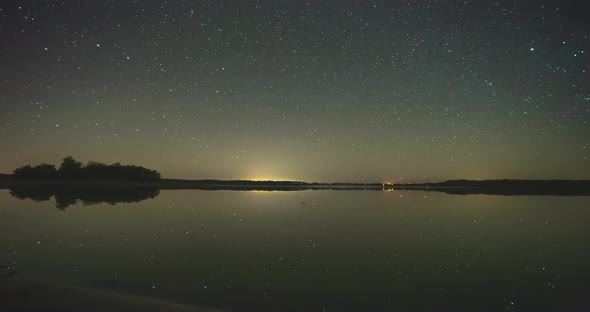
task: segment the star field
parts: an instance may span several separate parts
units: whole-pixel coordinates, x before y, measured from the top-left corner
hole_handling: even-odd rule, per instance
[[[238,179],[287,179],[311,181],[417,181],[459,178],[478,179],[503,178],[590,178],[590,28],[585,18],[590,14],[590,5],[584,1],[500,1],[485,3],[470,1],[21,1],[0,4],[0,172],[10,172],[18,166],[43,162],[56,163],[67,154],[80,160],[137,164],[159,170],[164,177]]]

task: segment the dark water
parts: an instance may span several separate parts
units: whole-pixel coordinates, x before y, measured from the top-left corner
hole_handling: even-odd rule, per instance
[[[79,203],[57,210],[54,200],[37,202],[10,196],[8,190],[0,190],[0,264],[12,267],[0,269],[0,309],[89,306],[115,307],[130,300],[129,308],[194,307],[200,309],[266,311],[476,311],[590,311],[590,243],[590,197],[575,197],[459,195],[414,191],[311,191],[289,192],[191,191],[162,191],[157,198],[134,203],[84,205]]]

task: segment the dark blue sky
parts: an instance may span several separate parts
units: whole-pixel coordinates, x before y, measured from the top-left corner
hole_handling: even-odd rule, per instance
[[[586,20],[590,7],[586,1],[286,1],[48,1],[20,1],[0,4],[0,145],[0,172],[9,172],[17,166],[43,162],[56,163],[67,154],[78,159],[139,164],[161,171],[165,177],[199,178],[290,179],[313,181],[415,181],[460,178],[590,178],[590,28]]]

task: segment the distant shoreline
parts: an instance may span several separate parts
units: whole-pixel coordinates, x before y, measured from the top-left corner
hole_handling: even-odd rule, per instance
[[[401,184],[377,183],[313,183],[294,181],[261,181],[239,180],[197,180],[163,179],[156,181],[88,181],[15,179],[10,175],[2,174],[0,178],[0,189],[27,188],[155,188],[161,190],[196,190],[277,191],[326,190],[373,190],[377,191],[390,190],[409,190],[434,191],[460,195],[475,194],[504,195],[547,195],[586,196],[590,195],[590,180],[482,180],[478,181],[470,180],[451,180],[442,182]]]

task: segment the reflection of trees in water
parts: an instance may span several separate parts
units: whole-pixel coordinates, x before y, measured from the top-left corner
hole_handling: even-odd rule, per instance
[[[75,204],[79,199],[84,205],[96,204],[105,202],[113,205],[119,203],[127,203],[138,202],[143,200],[155,198],[159,195],[159,189],[151,187],[131,188],[133,187],[107,188],[71,187],[69,188],[23,187],[21,188],[13,188],[9,191],[11,195],[20,199],[31,199],[35,201],[47,201],[54,197],[56,202],[56,207],[60,209],[64,209],[71,205]]]

